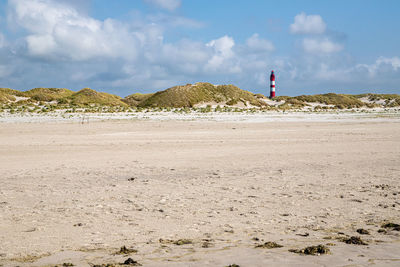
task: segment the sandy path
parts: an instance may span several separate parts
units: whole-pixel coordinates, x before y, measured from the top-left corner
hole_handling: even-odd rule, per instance
[[[139,250],[130,256],[145,266],[224,266],[234,263],[244,266],[286,265],[301,266],[368,264],[394,266],[400,264],[400,231],[389,231],[385,234],[376,232],[384,221],[400,223],[400,123],[396,121],[377,122],[360,120],[351,122],[280,122],[256,123],[189,121],[131,121],[97,122],[83,125],[63,123],[55,124],[0,124],[0,266],[52,266],[70,261],[78,266],[105,263],[122,262],[129,256],[113,254],[123,245]],[[313,256],[298,255],[287,250],[332,242],[331,255]],[[369,229],[371,235],[362,235],[368,246],[349,245],[339,241],[335,237],[360,235],[354,231],[359,228]],[[285,247],[272,249],[257,249],[253,246],[263,241],[275,241]],[[179,246],[166,242],[159,242],[160,237],[165,240],[191,239],[193,244]]]

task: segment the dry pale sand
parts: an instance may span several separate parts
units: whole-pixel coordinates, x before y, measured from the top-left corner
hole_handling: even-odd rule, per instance
[[[144,266],[226,266],[234,263],[242,266],[400,266],[400,232],[389,228],[386,233],[379,233],[380,226],[386,222],[400,223],[400,124],[399,120],[375,121],[361,120],[329,122],[296,122],[280,121],[260,123],[189,121],[121,121],[95,122],[83,125],[76,123],[0,123],[0,266],[53,266],[71,262],[77,266],[124,262],[129,256]],[[316,256],[300,255],[287,250],[326,243],[332,254]],[[346,244],[339,239],[348,236],[361,236],[369,245]],[[254,247],[266,241],[275,241],[284,247],[270,249]],[[124,245],[138,251],[129,255],[114,254]],[[170,242],[189,238],[193,244],[177,245]],[[355,231],[359,228],[367,229],[371,235],[360,235]]]

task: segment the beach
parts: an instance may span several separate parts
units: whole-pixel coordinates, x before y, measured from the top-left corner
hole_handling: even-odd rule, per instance
[[[46,120],[13,119],[0,122],[0,266],[61,266],[68,263],[78,266],[90,266],[123,263],[128,257],[144,266],[228,266],[233,263],[242,266],[398,266],[400,262],[400,232],[393,227],[381,227],[388,223],[400,224],[400,118],[396,117],[337,115],[316,117],[312,114],[295,114],[288,118],[281,114],[274,119],[259,115],[262,119],[183,119],[141,118],[125,119],[88,119],[78,115],[75,119]],[[326,255],[305,255],[291,251],[321,244],[330,250]],[[353,236],[360,237],[366,245],[345,243]],[[270,241],[283,246],[275,248],[255,247]],[[358,229],[368,230],[362,235]],[[120,251],[124,245],[129,251]]]

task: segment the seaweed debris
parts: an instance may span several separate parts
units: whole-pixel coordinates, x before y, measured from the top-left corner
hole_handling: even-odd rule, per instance
[[[278,244],[275,242],[265,242],[264,244],[260,244],[255,246],[255,248],[268,248],[266,249],[279,248],[284,246]]]
[[[319,245],[315,246],[310,246],[303,249],[298,250],[294,249],[291,249],[288,251],[300,254],[309,255],[315,255],[330,254],[330,249],[323,245]]]
[[[368,245],[368,243],[364,242],[360,237],[354,236],[349,237],[351,238],[344,238],[343,241],[344,242],[347,244],[364,245]]]
[[[111,267],[128,266],[141,266],[141,264],[140,263],[136,261],[131,258],[127,258],[123,263],[116,263],[100,264],[92,265],[92,267]]]
[[[137,266],[141,266],[141,264],[140,264],[136,261],[131,258],[128,258],[128,259],[124,261],[123,265]]]
[[[370,234],[368,230],[360,228],[361,229],[357,229],[356,232],[363,235],[369,235]]]
[[[381,226],[383,228],[390,228],[395,231],[400,231],[400,225],[395,223],[393,223],[389,222],[391,223],[386,223]]]
[[[180,245],[193,244],[193,241],[189,239],[180,239],[173,241],[175,240],[163,239],[160,238],[159,241],[160,243],[165,244],[172,244],[180,246]]]
[[[127,254],[136,253],[139,252],[135,249],[127,248],[126,246],[122,246],[118,252],[115,254]]]

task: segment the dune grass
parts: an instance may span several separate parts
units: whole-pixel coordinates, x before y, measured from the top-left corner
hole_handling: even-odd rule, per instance
[[[28,97],[29,97],[34,100],[39,101],[44,101],[48,102],[60,99],[71,96],[74,92],[70,90],[63,88],[36,88],[23,92],[23,96]]]
[[[65,100],[69,103],[73,105],[80,106],[94,105],[107,106],[128,106],[127,104],[123,102],[121,98],[119,96],[107,93],[99,92],[89,88],[85,88],[65,98]]]
[[[139,93],[135,93],[128,96],[123,99],[122,100],[122,101],[130,106],[136,107],[137,106],[142,102],[143,102],[149,98],[154,95],[154,93],[144,94]]]
[[[212,102],[221,103],[225,102],[229,105],[233,105],[239,102],[248,103],[255,106],[261,106],[266,105],[261,101],[252,93],[241,89],[233,85],[221,85],[215,86],[209,83],[198,83],[193,85],[189,84],[182,86],[176,86],[163,91],[158,92],[152,95],[140,103],[138,106],[145,107],[192,107],[197,104],[201,103]]]
[[[197,83],[172,87],[168,89],[154,93],[144,94],[138,93],[132,94],[124,98],[108,93],[98,92],[88,87],[76,92],[63,88],[36,88],[26,91],[20,91],[7,88],[0,88],[0,106],[2,111],[9,110],[15,112],[23,111],[34,112],[47,112],[62,109],[72,112],[78,111],[85,112],[125,112],[134,110],[139,112],[158,111],[170,111],[182,113],[192,112],[241,112],[245,110],[249,112],[272,110],[300,110],[305,108],[316,110],[345,109],[365,107],[371,108],[378,107],[400,107],[400,94],[364,94],[354,95],[330,93],[313,95],[287,96],[278,96],[272,100],[276,102],[281,102],[279,106],[268,105],[265,101],[266,97],[261,94],[255,94],[241,89],[233,85],[215,85],[208,83]],[[198,104],[212,104],[218,107],[199,107]],[[20,100],[16,97],[25,97]],[[317,103],[311,106],[310,103]]]
[[[14,101],[16,100],[16,96],[23,96],[23,92],[16,90],[8,88],[0,88],[0,103],[6,103],[10,101]]]
[[[400,95],[396,94],[380,94],[369,93],[365,94],[355,95],[353,96],[357,98],[362,98],[366,97],[369,101],[375,101],[384,100],[384,106],[387,107],[396,107],[400,106]]]

